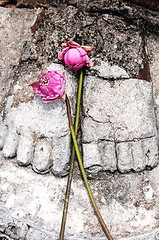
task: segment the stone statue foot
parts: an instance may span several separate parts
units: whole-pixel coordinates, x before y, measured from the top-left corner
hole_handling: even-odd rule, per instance
[[[156,124],[153,105],[152,92],[152,83],[136,79],[129,79],[125,72],[118,68],[115,72],[115,67],[111,68],[108,64],[102,62],[100,66],[92,68],[85,80],[83,102],[83,110],[84,116],[82,124],[82,136],[84,167],[91,172],[105,171],[107,170],[113,172],[118,170],[122,173],[132,171],[141,171],[147,168],[154,168],[158,163],[158,153]],[[26,102],[17,102],[14,97],[20,95],[23,89],[17,92],[17,86],[23,88],[19,82],[14,86],[13,95],[8,98],[3,115],[5,116],[3,121],[1,120],[0,146],[6,159],[16,157],[17,165],[26,166],[31,165],[35,172],[44,174],[51,171],[55,176],[65,176],[68,172],[68,167],[71,147],[70,144],[70,136],[65,103],[60,100],[47,104],[42,102],[40,96],[35,96],[34,99]],[[66,92],[70,96],[75,96],[74,100],[71,99],[73,108],[74,108],[76,99],[76,86],[72,76],[69,73]],[[111,77],[117,73],[118,78],[110,81],[106,79],[107,72],[111,73]],[[54,69],[60,68],[61,73],[64,69],[61,65],[55,64],[50,67]],[[92,71],[95,71],[95,76],[92,75]],[[102,71],[104,65],[105,71]],[[25,94],[31,94],[29,91]]]
[[[95,172],[103,170],[109,170],[112,172],[118,170],[122,173],[132,171],[141,171],[147,168],[154,168],[158,163],[158,157],[157,136],[156,123],[154,111],[152,92],[152,83],[143,80],[135,79],[130,79],[124,70],[116,66],[110,66],[106,63],[101,61],[99,65],[92,67],[95,76],[88,75],[85,81],[83,102],[84,106],[83,135],[83,147],[84,165],[87,170],[91,172]]]
[[[10,159],[16,157],[16,161],[18,165],[23,166],[31,165],[34,171],[43,174],[51,171],[54,175],[62,177],[68,173],[68,167],[70,155],[70,134],[65,103],[63,100],[57,100],[51,103],[43,103],[40,96],[33,97],[33,99],[26,102],[18,102],[15,100],[15,96],[20,95],[24,90],[20,83],[16,83],[21,89],[20,91],[14,86],[13,95],[8,98],[4,111],[5,116],[3,122],[1,118],[0,129],[1,127],[0,136],[0,147],[2,150],[4,157]],[[69,81],[67,81],[67,94],[72,96],[76,93],[73,80],[71,76],[69,76]],[[63,67],[53,63],[50,68],[53,69],[58,69],[62,72],[64,71]],[[28,89],[26,93],[34,95],[31,87],[27,84]]]

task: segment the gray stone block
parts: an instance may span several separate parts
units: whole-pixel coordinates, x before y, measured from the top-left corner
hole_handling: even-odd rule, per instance
[[[22,52],[23,47],[31,32],[31,27],[35,22],[38,12],[39,14],[39,9],[37,10],[24,9],[6,8],[0,7],[0,30],[1,28],[0,35],[1,42],[0,51],[0,88],[4,90],[2,91],[1,92],[0,101],[4,100],[5,102],[5,97],[8,93],[10,86],[10,85],[13,81],[14,70],[19,64]]]
[[[61,218],[62,218],[62,209],[66,182],[66,178],[58,178],[51,175],[37,175],[31,169],[19,167],[15,162],[7,161],[0,154],[0,162],[1,166],[0,171],[1,190],[0,219],[0,234],[7,239],[27,239],[44,240],[42,239],[54,240],[58,239],[59,235]],[[95,199],[103,217],[114,239],[125,240],[155,240],[158,232],[157,223],[158,225],[158,197],[159,193],[158,184],[158,167],[150,171],[146,171],[138,173],[134,172],[125,174],[116,173],[110,174],[100,174],[93,180],[90,183]],[[79,177],[77,171],[73,181],[71,192],[68,216],[66,228],[66,239],[71,240],[104,240],[106,238],[91,207],[89,200],[83,181]]]
[[[143,80],[132,79],[108,81],[91,76],[88,76],[85,81],[84,92],[84,110],[83,131],[83,141],[84,163],[87,167],[91,167],[88,158],[92,159],[92,165],[96,166],[96,158],[101,169],[108,170],[110,165],[110,171],[118,170],[122,172],[126,172],[132,170],[139,171],[143,170],[147,167],[153,168],[157,165],[158,161],[157,132],[153,103],[152,84]],[[112,145],[111,151],[105,152],[107,145]],[[87,147],[96,144],[96,148],[92,151],[92,147]],[[101,151],[99,145],[103,145],[104,149]],[[106,160],[103,163],[104,154]]]
[[[156,64],[159,60],[159,38],[157,35],[153,34],[152,34],[146,38],[146,45],[147,53],[149,57],[149,64],[151,76],[153,83],[153,94],[155,110],[156,117],[157,129],[159,129],[159,85],[158,81],[159,77],[159,68],[158,64]],[[159,137],[159,133],[158,131],[158,135]]]

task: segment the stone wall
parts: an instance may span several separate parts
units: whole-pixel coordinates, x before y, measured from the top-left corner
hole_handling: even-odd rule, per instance
[[[0,131],[0,180],[1,184],[0,219],[0,239],[25,239],[29,240],[52,239],[58,239],[66,184],[71,150],[71,137],[69,131],[65,104],[60,100],[49,104],[42,103],[40,97],[34,95],[29,83],[36,81],[45,72],[49,69],[57,69],[66,72],[67,78],[66,91],[70,99],[73,118],[75,113],[77,90],[79,73],[69,69],[56,58],[61,52],[61,43],[72,40],[84,45],[89,45],[93,47],[90,57],[91,61],[91,67],[85,71],[85,75],[81,107],[81,118],[78,139],[84,164],[94,196],[109,229],[115,239],[126,240],[150,240],[159,239],[159,215],[158,210],[159,198],[158,175],[159,171],[158,162],[159,96],[158,78],[159,74],[159,15],[157,5],[150,5],[145,2],[145,6],[136,5],[130,1],[73,1],[30,1],[0,1],[0,85],[1,89],[0,98],[1,102]],[[81,239],[101,240],[106,239],[90,204],[77,164],[75,168],[66,229],[66,239],[71,240]]]

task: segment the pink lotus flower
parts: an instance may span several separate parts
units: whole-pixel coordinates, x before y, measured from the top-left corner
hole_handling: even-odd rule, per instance
[[[88,55],[91,52],[92,48],[88,46],[81,46],[77,43],[73,41],[68,41],[67,43],[62,45],[63,50],[62,51],[62,52],[58,57],[59,60],[64,60],[65,64],[70,68],[75,70],[76,71],[80,69],[84,66],[90,67],[90,63]]]
[[[35,94],[42,96],[42,100],[45,102],[51,102],[55,100],[60,98],[65,100],[65,90],[66,78],[65,73],[62,74],[58,71],[51,70],[41,76],[38,82],[34,82],[30,84],[33,88],[35,92]]]

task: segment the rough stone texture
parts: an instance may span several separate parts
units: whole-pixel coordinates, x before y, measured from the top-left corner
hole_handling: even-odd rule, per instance
[[[5,118],[2,124],[4,131],[1,131],[1,148],[3,148],[3,153],[6,158],[12,158],[17,155],[17,163],[25,166],[31,164],[35,171],[43,173],[51,171],[56,175],[63,176],[67,174],[70,151],[70,136],[65,103],[59,100],[50,104],[43,103],[40,97],[35,96],[35,99],[28,102],[21,96],[23,93],[26,99],[30,99],[30,95],[34,95],[32,89],[27,90],[26,87],[31,88],[28,84],[28,80],[30,76],[26,75],[22,82],[21,78],[16,83],[12,92],[13,96],[8,97],[5,109]],[[75,86],[76,84],[74,79],[68,72],[67,76],[69,79],[66,89],[68,96],[73,96],[76,91]],[[48,69],[58,69],[62,72],[65,71],[63,67],[56,64],[51,64]],[[76,104],[73,100],[73,106]],[[18,94],[20,90],[20,95]]]
[[[98,170],[109,170],[114,171],[118,169],[122,172],[130,171],[132,169],[139,172],[147,167],[153,167],[157,165],[158,161],[157,133],[156,128],[156,124],[153,106],[152,95],[152,83],[141,80],[135,79],[111,81],[107,81],[96,77],[89,76],[85,81],[84,92],[84,98],[83,102],[84,106],[83,134],[84,166],[91,169],[93,166],[93,172],[95,169],[95,165]]]
[[[8,9],[0,8],[0,63],[0,77],[1,79],[0,84],[0,88],[2,89],[0,98],[1,102],[6,95],[7,95],[14,73],[15,68],[18,66],[23,46],[26,40],[29,36],[31,26],[34,24],[37,15],[39,10],[12,9]]]
[[[97,57],[112,64],[118,65],[127,71],[131,77],[136,77],[143,66],[142,53],[142,39],[140,35],[141,32],[139,27],[134,24],[130,24],[124,21],[122,17],[113,15],[108,13],[99,13],[98,11],[93,13],[85,12],[73,6],[65,6],[65,8],[57,8],[46,10],[43,20],[39,26],[38,31],[35,32],[34,40],[28,41],[22,57],[22,61],[26,61],[30,59],[34,60],[38,59],[38,65],[42,64],[43,59],[51,61],[51,60],[56,61],[57,57],[60,52],[59,46],[64,42],[71,39],[83,44],[91,45],[96,50],[92,52],[91,57]],[[61,31],[61,29],[65,29],[65,31]]]
[[[101,14],[105,13],[106,14],[111,14],[116,16],[120,16],[123,19],[130,24],[137,25],[142,29],[142,25],[146,31],[147,28],[148,29],[152,32],[157,32],[159,28],[158,16],[158,12],[154,11],[150,11],[144,7],[141,7],[135,4],[130,3],[131,0],[130,1],[124,0],[126,1],[118,0],[97,0],[99,1],[93,0],[70,0],[65,2],[69,5],[73,4],[72,5],[82,9],[84,9],[88,12],[98,13]]]
[[[48,8],[35,10],[14,8],[10,9],[0,8],[1,43],[1,63],[2,75],[0,81],[1,91],[0,146],[2,150],[0,173],[0,239],[27,239],[31,240],[58,239],[66,182],[66,178],[56,178],[67,174],[70,152],[70,137],[65,104],[60,100],[50,104],[44,104],[39,97],[35,97],[29,83],[37,80],[42,73],[46,72],[48,68],[58,68],[62,71],[66,70],[67,80],[66,91],[70,99],[72,111],[74,117],[78,73],[75,73],[62,65],[57,59],[61,43],[71,39],[86,45],[92,45],[94,48],[91,54],[91,69],[86,71],[83,99],[81,103],[82,110],[80,131],[81,135],[80,143],[84,162],[95,198],[108,227],[115,239],[126,240],[158,240],[159,229],[158,206],[159,193],[158,182],[158,162],[157,135],[159,114],[158,113],[158,70],[157,66],[158,58],[158,25],[159,14],[123,1],[85,1],[69,0],[71,1],[54,1],[54,7],[48,7],[50,1],[38,1],[38,5],[46,4]],[[76,170],[74,176],[66,232],[66,240],[104,240],[105,237],[94,213],[78,171]],[[145,50],[150,62],[150,70],[153,82],[146,82],[147,78],[140,80],[136,79],[145,67]],[[18,1],[17,6],[25,6]],[[24,5],[34,7],[34,4]],[[44,174],[39,175],[34,172]]]
[[[115,4],[121,3],[124,1],[104,0],[106,1],[100,0],[96,1],[96,0],[91,1],[89,0],[61,0],[63,1],[55,0],[54,1],[48,0],[19,0],[15,1],[9,0],[0,0],[0,5],[7,7],[15,7],[13,6],[20,7],[29,7],[46,6],[44,7],[53,6],[60,6],[65,3],[65,4],[72,5],[81,6],[85,7],[91,3],[92,4],[97,7],[98,6],[103,7],[108,6],[113,3],[113,8]],[[155,10],[159,10],[159,4],[157,0],[125,0],[125,4],[128,2],[133,3]],[[120,8],[120,5],[119,6]]]
[[[140,5],[143,6],[147,7],[151,9],[158,10],[159,12],[159,2],[156,0],[150,0],[152,1],[146,0],[129,0],[129,1]]]
[[[102,61],[101,60],[96,58],[92,58],[91,61],[91,67],[90,71],[93,76],[95,74],[99,76],[97,77],[102,77],[106,79],[124,79],[124,78],[128,79],[129,77],[128,73],[122,68],[117,65],[115,65],[111,66],[110,63]]]
[[[16,162],[6,161],[1,155],[0,180],[1,185],[0,224],[0,233],[13,239],[40,240],[45,239],[54,240],[58,239],[64,195],[66,184],[66,178],[56,178],[51,175],[38,175],[28,168],[17,167]],[[158,226],[158,197],[159,192],[158,183],[158,173],[159,169],[155,168],[153,171],[149,171],[138,173],[134,173],[123,175],[117,173],[113,174],[102,174],[90,182],[94,196],[105,220],[114,238],[122,240],[155,240],[155,234],[159,231]],[[86,190],[81,179],[75,178],[72,185],[69,211],[66,230],[66,239],[71,240],[97,239],[102,240],[106,239],[90,204]],[[133,234],[138,232],[139,236]]]
[[[149,57],[150,67],[151,75],[153,82],[153,93],[154,99],[155,109],[157,124],[157,129],[159,129],[159,81],[158,83],[159,75],[159,68],[158,64],[155,63],[159,61],[159,37],[155,35],[149,34],[147,37],[146,41],[147,43],[147,50]]]

